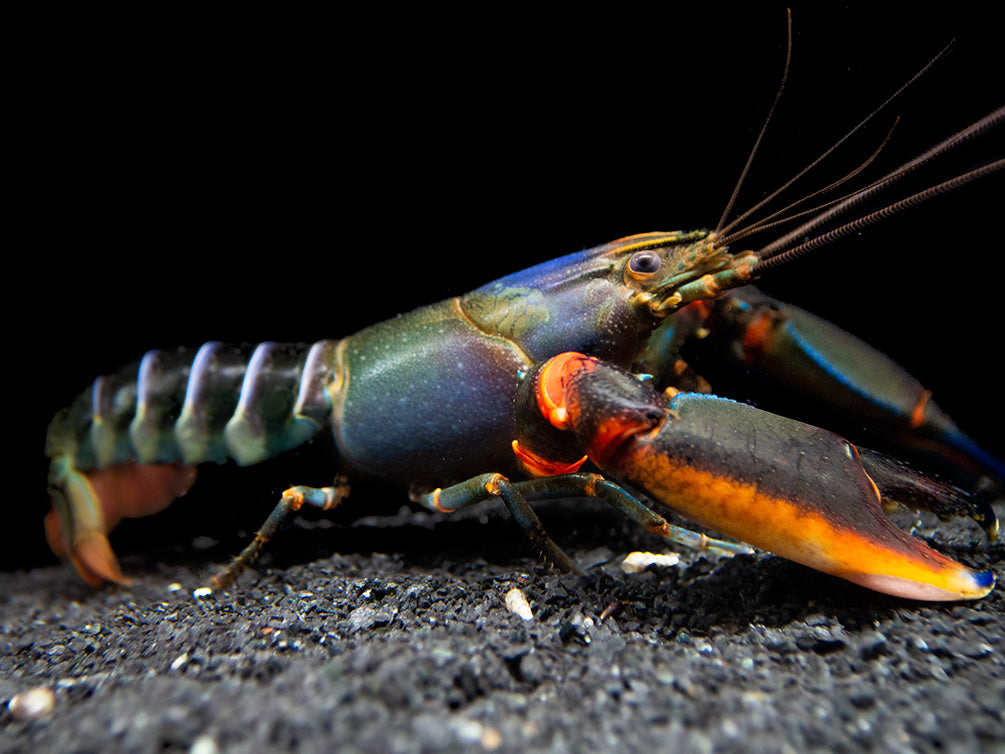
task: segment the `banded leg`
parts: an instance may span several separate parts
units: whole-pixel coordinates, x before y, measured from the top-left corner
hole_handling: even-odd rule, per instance
[[[214,589],[224,590],[233,584],[241,573],[251,565],[258,556],[266,543],[271,539],[290,515],[297,512],[305,503],[323,510],[333,510],[348,496],[349,487],[342,479],[336,479],[336,485],[318,488],[306,486],[294,486],[284,491],[281,498],[252,541],[231,562],[224,571],[213,578]]]
[[[595,497],[603,500],[641,527],[668,540],[691,548],[728,556],[753,553],[753,549],[746,545],[714,539],[671,524],[618,485],[597,474],[589,473],[572,473],[512,483],[501,474],[484,474],[456,485],[413,497],[414,501],[434,511],[451,512],[483,502],[493,496],[500,497],[538,551],[558,569],[564,572],[573,572],[577,570],[572,560],[547,534],[528,501],[576,497]]]
[[[497,496],[501,498],[515,520],[541,555],[560,571],[567,573],[579,571],[574,562],[549,536],[517,484],[512,483],[503,475],[496,473],[486,473],[446,488],[438,488],[428,493],[412,496],[414,501],[433,511],[451,513]]]

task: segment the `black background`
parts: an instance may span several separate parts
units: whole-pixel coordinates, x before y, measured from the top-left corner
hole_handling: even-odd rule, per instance
[[[781,4],[742,10],[706,3],[702,11],[577,12],[564,16],[512,9],[433,15],[424,10],[365,15],[61,19],[36,31],[15,121],[22,133],[15,217],[27,230],[9,246],[23,271],[8,267],[9,411],[8,523],[5,561],[28,564],[41,547],[38,520],[45,507],[43,442],[48,419],[94,378],[154,348],[207,341],[304,341],[340,337],[373,322],[468,289],[523,266],[632,233],[715,226],[776,90],[784,57],[786,22]],[[764,288],[827,316],[892,354],[925,382],[962,425],[1002,456],[1000,386],[1001,179],[996,176],[796,263],[765,282]],[[959,4],[938,13],[911,6],[877,12],[870,3],[795,8],[792,72],[780,110],[739,202],[742,208],[808,163],[955,37],[954,51],[825,168],[820,183],[851,168],[876,147],[897,114],[904,116],[880,162],[888,168],[1002,104],[1002,59],[995,22]],[[950,174],[1002,153],[1000,134],[946,159]]]

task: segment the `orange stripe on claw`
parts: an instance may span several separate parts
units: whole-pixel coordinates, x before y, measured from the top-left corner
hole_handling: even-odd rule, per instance
[[[914,599],[931,600],[979,599],[995,586],[992,574],[977,572],[938,553],[894,525],[880,510],[878,501],[863,501],[861,527],[852,528],[830,521],[825,510],[812,504],[768,495],[752,484],[682,464],[638,442],[618,459],[618,473],[681,514],[718,531],[797,562],[881,592]]]

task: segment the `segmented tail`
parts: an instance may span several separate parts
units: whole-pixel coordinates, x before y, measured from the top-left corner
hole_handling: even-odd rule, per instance
[[[53,508],[46,518],[46,535],[55,554],[70,558],[85,581],[96,584],[106,581],[126,582],[106,536],[122,518],[156,513],[186,492],[194,480],[196,464],[232,460],[243,466],[257,463],[308,442],[323,428],[332,410],[327,388],[335,373],[335,341],[320,341],[312,345],[264,343],[252,348],[208,342],[194,352],[188,349],[148,352],[137,365],[98,379],[50,423],[46,454],[51,458],[49,487]]]
[[[210,342],[197,349],[156,350],[148,352],[137,365],[98,379],[50,424],[46,453],[52,458],[69,458],[77,470],[103,469],[131,461],[146,465],[177,463],[188,465],[233,460],[242,465],[254,464],[305,443],[323,427],[332,408],[325,387],[332,380],[335,342],[324,340],[312,345],[265,343],[250,348]]]

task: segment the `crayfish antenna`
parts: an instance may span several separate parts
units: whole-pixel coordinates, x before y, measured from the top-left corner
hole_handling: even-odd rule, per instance
[[[781,97],[788,76],[792,53],[791,11],[788,11],[787,53],[781,82],[771,107],[725,209],[716,227],[715,234],[725,239],[722,243],[729,243],[731,239],[747,235],[764,221],[758,221],[744,230],[732,232],[739,224],[772,201],[819,165],[855,134],[882,112],[906,90],[925,75],[933,66],[947,55],[956,41],[951,41],[919,70],[842,136],[797,173],[727,224],[727,220],[754,159],[769,123]],[[796,201],[801,204],[808,197]]]
[[[857,232],[896,213],[952,191],[976,180],[1005,169],[1005,159],[995,160],[911,195],[816,236],[810,237],[811,233],[842,216],[864,201],[889,187],[919,167],[995,127],[1005,121],[1005,107],[1000,107],[978,121],[959,131],[912,160],[887,174],[871,185],[857,192],[771,243],[755,251],[760,260],[751,273],[756,276],[771,268],[790,261],[815,249]]]
[[[787,9],[787,42],[786,57],[781,80],[774,99],[744,166],[714,232],[716,236],[726,232],[747,216],[761,205],[756,206],[736,219],[727,226],[723,227],[733,208],[742,186],[751,167],[775,110],[782,96],[788,76],[792,53],[792,22],[791,9]]]

